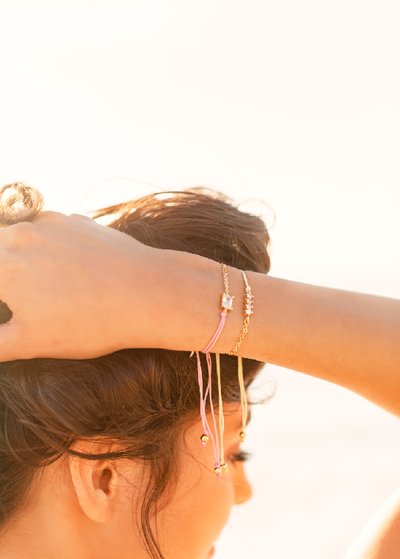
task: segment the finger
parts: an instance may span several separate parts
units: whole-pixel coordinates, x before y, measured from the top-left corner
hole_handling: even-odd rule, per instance
[[[59,212],[48,210],[44,211],[42,211],[33,221],[33,223],[50,224],[55,224],[62,223],[67,219],[67,215],[60,212]]]
[[[32,233],[34,233],[34,228],[32,222],[23,222],[6,227],[0,228],[0,250],[13,249],[19,248],[21,246],[28,243],[32,237]]]

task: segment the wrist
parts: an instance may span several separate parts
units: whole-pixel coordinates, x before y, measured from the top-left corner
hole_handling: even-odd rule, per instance
[[[194,350],[201,351],[206,347],[216,330],[220,320],[221,295],[224,291],[223,277],[220,263],[200,256],[183,252],[162,250],[158,252],[154,260],[155,276],[162,278],[157,287],[158,294],[151,305],[156,308],[157,322],[151,333],[152,347],[162,347],[168,349],[188,351]],[[230,293],[236,297],[233,311],[229,312],[224,328],[213,350],[222,353],[228,353],[234,346],[240,333],[243,321],[242,310],[242,299],[244,292],[242,276],[236,268],[228,267]]]
[[[134,247],[134,255],[122,264],[124,270],[115,288],[119,299],[119,306],[123,309],[124,323],[121,327],[123,331],[123,348],[134,347],[161,348],[179,351],[202,351],[210,341],[218,326],[220,319],[221,294],[225,293],[221,263],[196,255],[179,251],[166,250],[140,245],[140,252]],[[230,295],[234,296],[233,310],[229,312],[221,335],[213,348],[213,352],[229,353],[238,341],[243,325],[243,299],[245,292],[242,275],[238,269],[228,266],[228,273]],[[242,354],[241,347],[237,354]]]

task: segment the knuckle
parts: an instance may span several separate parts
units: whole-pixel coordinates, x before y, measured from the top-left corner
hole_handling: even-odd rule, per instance
[[[53,211],[47,210],[49,211],[43,211],[35,220],[36,223],[40,222],[43,223],[52,224],[56,224],[56,225],[61,223],[65,220],[66,216],[63,214],[59,212]]]

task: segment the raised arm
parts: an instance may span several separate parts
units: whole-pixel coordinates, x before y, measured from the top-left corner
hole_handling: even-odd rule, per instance
[[[249,272],[247,276],[254,295],[254,311],[247,336],[238,353],[244,357],[253,358],[289,368],[341,385],[363,396],[400,417],[400,301],[381,297],[309,285]],[[162,279],[171,296],[167,303],[177,310],[176,314],[167,312],[160,316],[166,336],[166,346],[176,349],[203,349],[218,324],[218,306],[223,287],[220,265],[186,254],[169,255],[171,264],[168,275]],[[238,270],[229,267],[230,291],[236,297],[234,310],[228,316],[225,327],[215,350],[225,354],[232,349],[241,332],[244,289],[242,277]]]
[[[189,254],[146,247],[128,236],[101,226],[86,218],[44,212],[33,224],[25,223],[2,230],[0,236],[0,299],[8,304],[14,314],[10,322],[0,327],[0,360],[43,356],[48,357],[89,358],[127,347],[161,347],[178,350],[203,350],[218,326],[220,295],[223,291],[221,268],[218,263]],[[298,283],[249,272],[248,277],[256,302],[248,334],[239,352],[242,356],[258,359],[300,371],[346,387],[400,416],[400,301]],[[239,337],[243,320],[242,312],[243,280],[239,270],[229,268],[230,292],[237,298],[215,351],[228,352]]]

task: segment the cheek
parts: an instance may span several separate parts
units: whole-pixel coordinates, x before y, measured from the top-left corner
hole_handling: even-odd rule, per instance
[[[217,479],[213,471],[205,471],[201,478],[186,496],[185,501],[187,508],[191,508],[193,515],[197,516],[198,528],[202,527],[210,533],[216,533],[218,535],[227,522],[234,502],[234,488],[229,475],[225,475],[221,480]]]
[[[166,520],[169,525],[169,537],[174,533],[174,552],[171,556],[177,559],[190,557],[194,559],[207,557],[208,553],[228,521],[234,499],[233,498],[234,493],[231,484],[226,480],[217,480],[212,472],[210,481],[203,479],[200,484],[174,503],[174,509],[170,510]]]
[[[186,459],[173,501],[161,512],[164,536],[168,541],[167,546],[170,550],[170,557],[177,559],[199,559],[205,559],[227,522],[234,502],[235,492],[229,473],[219,481],[210,467],[213,463],[213,455],[208,448],[196,452],[196,456]]]

